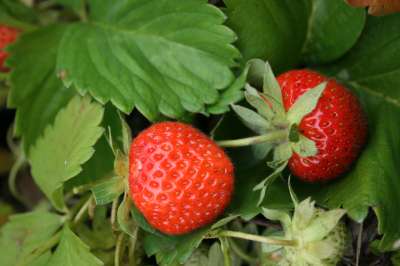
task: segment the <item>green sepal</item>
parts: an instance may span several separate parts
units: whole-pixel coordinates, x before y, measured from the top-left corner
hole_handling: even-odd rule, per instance
[[[313,141],[301,134],[299,134],[299,141],[295,143],[291,143],[291,148],[292,146],[293,151],[300,155],[301,157],[305,157],[314,156],[318,153],[318,150],[314,141]]]
[[[125,193],[124,198],[117,211],[117,218],[118,224],[121,230],[128,235],[133,238],[136,238],[138,230],[138,225],[131,215],[130,211],[131,209],[132,202],[127,193]]]
[[[285,142],[285,143],[280,144],[274,149],[274,153],[273,158],[274,162],[280,162],[289,160],[293,153],[292,150],[291,146],[289,142]]]
[[[292,124],[299,124],[303,118],[314,110],[322,94],[326,87],[327,83],[328,82],[324,82],[311,89],[306,92],[299,97],[287,112],[287,120]]]
[[[120,177],[113,177],[111,178],[103,181],[95,185],[91,190],[93,194],[96,204],[97,205],[104,205],[110,203],[115,199],[119,197],[124,191],[125,187],[125,179]]]
[[[281,162],[275,169],[273,173],[272,173],[262,181],[256,185],[253,189],[253,191],[255,191],[260,190],[260,194],[259,199],[257,204],[260,205],[263,201],[270,184],[274,182],[275,180],[285,168],[287,166],[288,160]]]
[[[239,117],[242,122],[249,128],[255,132],[259,134],[263,134],[267,132],[270,127],[270,123],[265,119],[261,116],[252,110],[238,105],[231,105],[231,106],[234,111]]]
[[[257,109],[258,113],[263,117],[268,120],[272,120],[275,114],[274,113],[271,108],[265,101],[261,96],[259,92],[249,84],[246,84],[245,88],[245,92],[244,94],[247,101],[250,105]]]
[[[262,208],[262,215],[266,218],[273,221],[277,221],[281,222],[282,225],[284,230],[285,231],[290,229],[291,221],[291,219],[288,213],[284,211],[276,209]]]
[[[344,209],[335,209],[328,211],[324,212],[320,212],[316,218],[312,220],[308,227],[304,231],[303,240],[307,242],[315,241],[319,241],[326,237],[335,227],[346,212]]]
[[[293,224],[296,225],[296,229],[303,229],[307,227],[313,218],[315,213],[315,202],[311,200],[310,196],[308,198],[297,204],[293,216]]]
[[[264,94],[270,96],[270,103],[277,114],[284,115],[285,113],[281,92],[280,86],[276,79],[269,63],[260,59],[253,59],[248,62],[250,63],[249,78],[250,83],[262,88]]]

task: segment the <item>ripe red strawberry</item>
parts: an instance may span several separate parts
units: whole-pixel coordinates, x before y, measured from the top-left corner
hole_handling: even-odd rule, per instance
[[[153,125],[139,134],[131,143],[129,179],[131,195],[136,206],[151,225],[166,234],[175,235],[187,233],[210,223],[222,213],[230,201],[233,190],[234,181],[233,174],[233,165],[223,150],[216,145],[212,140],[192,126],[176,122],[161,122]]]
[[[367,130],[367,125],[365,116],[358,100],[351,92],[334,80],[330,80],[323,76],[310,70],[304,70],[293,70],[280,75],[277,79],[281,87],[284,106],[287,111],[302,94],[324,81],[328,81],[327,85],[320,98],[315,109],[303,118],[299,126],[299,132],[311,140],[315,142],[318,152],[315,156],[305,157],[301,157],[295,152],[289,160],[289,166],[293,174],[306,181],[313,181],[328,180],[336,177],[347,171],[358,156],[366,140]]]
[[[7,46],[15,41],[19,34],[19,30],[16,29],[8,26],[2,25],[0,25],[0,72],[6,72],[9,70],[4,64],[4,63],[8,56],[8,53],[4,50]]]

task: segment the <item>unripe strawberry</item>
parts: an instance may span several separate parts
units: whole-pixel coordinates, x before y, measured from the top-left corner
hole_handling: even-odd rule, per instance
[[[19,34],[19,30],[15,29],[15,28],[3,25],[0,25],[0,72],[6,72],[9,70],[4,64],[4,63],[8,56],[8,54],[5,50],[5,48],[16,40]]]
[[[131,196],[136,206],[152,226],[165,234],[176,235],[187,233],[213,222],[224,210],[230,201],[233,190],[234,180],[234,171],[232,163],[223,150],[204,134],[189,125],[177,122],[161,122],[153,125],[139,134],[132,142],[130,153],[130,174],[129,179]]]
[[[287,213],[277,210],[263,209],[263,214],[268,218],[274,220],[280,220],[283,227],[282,238],[295,241],[296,245],[281,246],[283,247],[276,246],[271,249],[271,253],[267,257],[267,261],[271,261],[271,258],[275,258],[275,265],[282,266],[300,265],[305,266],[335,266],[342,258],[348,242],[347,228],[341,219],[346,212],[341,209],[336,209],[327,211],[314,206],[315,202],[308,198],[300,203],[294,202],[295,208],[293,216],[290,218]]]

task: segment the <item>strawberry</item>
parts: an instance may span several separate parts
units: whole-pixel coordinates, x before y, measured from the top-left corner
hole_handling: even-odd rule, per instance
[[[205,135],[198,130],[189,125],[177,122],[161,122],[153,125],[139,134],[132,142],[130,153],[129,174],[130,193],[135,205],[153,227],[166,234],[175,235],[184,234],[211,223],[222,213],[230,201],[233,190],[234,180],[233,175],[234,169],[230,160],[221,148]]]
[[[282,171],[288,164],[292,173],[303,181],[313,182],[330,180],[339,176],[348,170],[359,155],[366,141],[367,133],[367,122],[360,104],[356,97],[342,85],[311,70],[294,70],[283,74],[276,79],[268,63],[256,59],[250,61],[250,75],[249,79],[263,86],[263,92],[258,91],[249,84],[246,84],[245,97],[249,104],[255,108],[257,112],[245,107],[237,105],[232,105],[233,109],[247,126],[259,135],[243,139],[219,141],[219,145],[225,147],[234,147],[250,145],[257,145],[257,156],[265,158],[269,152],[273,150],[273,160],[268,164],[276,170],[253,189],[261,191],[260,204],[265,194],[268,186]]]
[[[298,127],[300,133],[315,142],[318,152],[315,156],[303,157],[294,152],[289,161],[289,166],[293,174],[306,181],[320,181],[332,179],[342,174],[347,171],[358,156],[366,140],[367,132],[367,125],[364,113],[358,100],[351,92],[334,80],[329,79],[313,71],[305,69],[306,70],[295,70],[284,73],[277,78],[282,90],[283,102],[286,112],[295,103],[297,99],[307,91],[324,81],[328,81],[326,87],[313,111],[304,117]]]
[[[0,25],[0,72],[6,72],[10,70],[4,65],[4,63],[8,56],[8,54],[5,50],[5,48],[16,40],[19,34],[19,30],[16,29],[8,26],[2,25]]]

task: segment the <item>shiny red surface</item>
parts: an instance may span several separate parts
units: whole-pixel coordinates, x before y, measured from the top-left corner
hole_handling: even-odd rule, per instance
[[[233,190],[234,180],[233,175],[234,171],[232,163],[222,149],[205,135],[189,125],[175,122],[165,122],[156,124],[145,130],[135,138],[131,145],[130,158],[130,175],[129,179],[131,195],[136,206],[151,225],[164,233],[173,235],[187,233],[210,223],[216,219],[223,211],[230,201]]]
[[[349,170],[352,164],[357,158],[366,140],[367,134],[367,124],[365,116],[358,100],[351,92],[334,80],[329,80],[328,84],[321,97],[315,109],[300,122],[299,129],[301,133],[316,143],[319,153],[315,156],[303,158],[296,154],[293,155],[289,162],[289,167],[294,174],[301,179],[307,181],[319,181],[332,179],[340,175]],[[288,110],[299,97],[308,90],[328,79],[323,76],[315,72],[308,70],[293,70],[280,75],[277,79],[281,87],[285,109]]]

